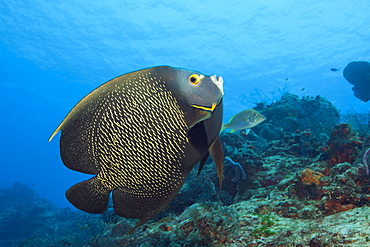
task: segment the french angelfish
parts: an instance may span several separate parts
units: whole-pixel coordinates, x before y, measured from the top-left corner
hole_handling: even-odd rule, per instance
[[[210,153],[214,158],[221,187],[223,163],[223,159],[218,152],[222,149],[218,135],[222,124],[223,106],[223,81],[221,77],[203,75],[199,72],[165,66],[159,66],[128,73],[111,80],[102,85],[83,98],[69,113],[51,136],[49,141],[61,130],[60,149],[62,161],[70,169],[89,174],[96,174],[93,178],[76,184],[66,191],[66,198],[77,208],[90,213],[103,213],[107,208],[111,191],[115,213],[123,217],[139,219],[138,223],[131,231],[153,217],[167,206],[179,191],[189,173],[195,165]]]
[[[249,129],[257,125],[265,120],[267,118],[255,110],[253,109],[248,109],[242,111],[235,115],[230,118],[228,123],[223,123],[221,129],[220,133],[221,132],[226,129],[230,128],[230,132],[232,133],[236,131],[245,129]]]

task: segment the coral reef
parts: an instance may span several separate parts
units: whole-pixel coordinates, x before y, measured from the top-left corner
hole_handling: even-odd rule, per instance
[[[42,199],[30,188],[16,181],[11,188],[0,188],[0,195],[0,246],[49,246],[53,244],[59,246],[67,246],[72,241],[70,233],[73,232],[77,234],[81,232],[77,223],[81,215],[79,212],[71,211],[70,208],[58,208],[46,200]],[[83,236],[74,235],[74,238],[82,242]]]
[[[367,160],[370,154],[370,146],[365,152],[363,156],[363,163],[366,169],[366,174],[369,174],[369,169],[368,167]]]
[[[324,176],[323,174],[319,172],[315,172],[307,168],[305,168],[300,174],[299,176],[301,180],[304,184],[309,185],[316,184],[317,186],[320,182],[319,179]]]
[[[341,118],[340,122],[344,123],[348,123],[352,128],[360,137],[361,138],[363,138],[368,135],[368,134],[370,130],[370,110],[359,112],[354,111],[354,109],[352,109],[346,112],[342,113],[341,114]]]
[[[353,163],[357,157],[358,154],[362,146],[362,142],[356,134],[352,132],[349,124],[339,124],[335,126],[331,133],[330,138],[327,143],[323,150],[323,151],[327,152],[328,156],[329,162],[332,165],[345,162]]]
[[[356,134],[348,123],[338,124],[339,114],[332,104],[320,96],[299,98],[291,94],[284,94],[282,98],[271,105],[259,104],[259,111],[268,118],[265,122],[255,127],[248,133],[241,131],[220,134],[226,156],[222,192],[218,191],[218,181],[216,172],[210,158],[206,163],[198,179],[196,179],[196,168],[192,171],[179,193],[166,209],[150,221],[137,229],[130,235],[126,235],[135,224],[135,220],[118,217],[112,208],[102,215],[94,215],[58,208],[46,201],[41,199],[27,186],[17,183],[10,189],[0,189],[1,211],[0,246],[260,246],[370,246],[368,222],[370,211],[370,177],[367,169],[370,152],[370,136]]]
[[[262,125],[269,123],[283,129],[285,133],[293,134],[298,130],[303,130],[310,129],[313,136],[318,137],[322,134],[329,134],[328,131],[338,122],[340,117],[338,111],[331,103],[321,96],[311,97],[307,96],[300,99],[295,94],[286,93],[282,95],[280,100],[263,109],[259,109],[260,113],[267,117],[267,120]]]
[[[235,174],[234,178],[232,178],[231,182],[237,183],[240,179],[245,180],[246,178],[246,174],[243,169],[241,165],[240,164],[235,162],[229,157],[225,157],[225,161],[228,161],[225,163],[227,163],[233,166],[233,167]]]

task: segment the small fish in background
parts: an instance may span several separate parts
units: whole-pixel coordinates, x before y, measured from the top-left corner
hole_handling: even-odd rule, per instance
[[[253,109],[248,109],[242,111],[235,115],[230,118],[228,123],[224,123],[223,122],[220,133],[226,129],[230,129],[230,133],[232,133],[236,131],[245,129],[249,129],[257,125],[265,120],[267,118],[255,110]]]
[[[339,70],[338,68],[330,68],[331,71],[335,72]]]
[[[199,72],[165,66],[159,66],[128,73],[111,80],[102,85],[83,98],[69,113],[53,133],[49,141],[61,130],[60,147],[61,157],[64,165],[73,170],[89,174],[96,174],[92,178],[78,183],[67,190],[66,197],[76,208],[91,213],[103,213],[107,210],[110,194],[112,193],[114,212],[121,216],[140,220],[130,232],[153,217],[166,207],[177,194],[191,170],[200,161],[202,166],[210,153],[215,162],[221,189],[223,161],[222,145],[218,137],[222,122],[223,108],[223,77],[205,76]]]

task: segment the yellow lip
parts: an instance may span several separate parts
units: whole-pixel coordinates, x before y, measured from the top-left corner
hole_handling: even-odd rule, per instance
[[[196,105],[191,105],[192,107],[203,110],[208,111],[209,111],[213,112],[217,105],[216,103],[212,103],[212,106],[211,107],[207,107]]]

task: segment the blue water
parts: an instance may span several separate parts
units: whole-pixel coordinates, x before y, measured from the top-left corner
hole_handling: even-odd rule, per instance
[[[210,1],[186,1],[104,0],[91,1],[1,0],[0,5],[0,77],[0,125],[1,147],[0,164],[1,168],[0,187],[10,187],[15,180],[27,184],[43,197],[60,206],[70,206],[64,195],[66,189],[89,176],[69,170],[62,164],[59,154],[58,137],[48,144],[48,138],[72,107],[84,96],[99,85],[114,77],[138,69],[159,65],[170,65],[199,71],[203,73],[221,75],[225,82],[225,120],[237,112],[255,106],[251,103],[260,97],[253,92],[262,92],[272,99],[279,96],[284,91],[300,95],[324,96],[343,112],[352,109],[358,112],[367,111],[370,103],[365,103],[354,97],[350,85],[342,76],[343,68],[350,62],[356,60],[370,61],[370,2],[365,0],[341,0],[333,1],[311,0]],[[330,71],[330,68],[339,68],[337,72]]]

